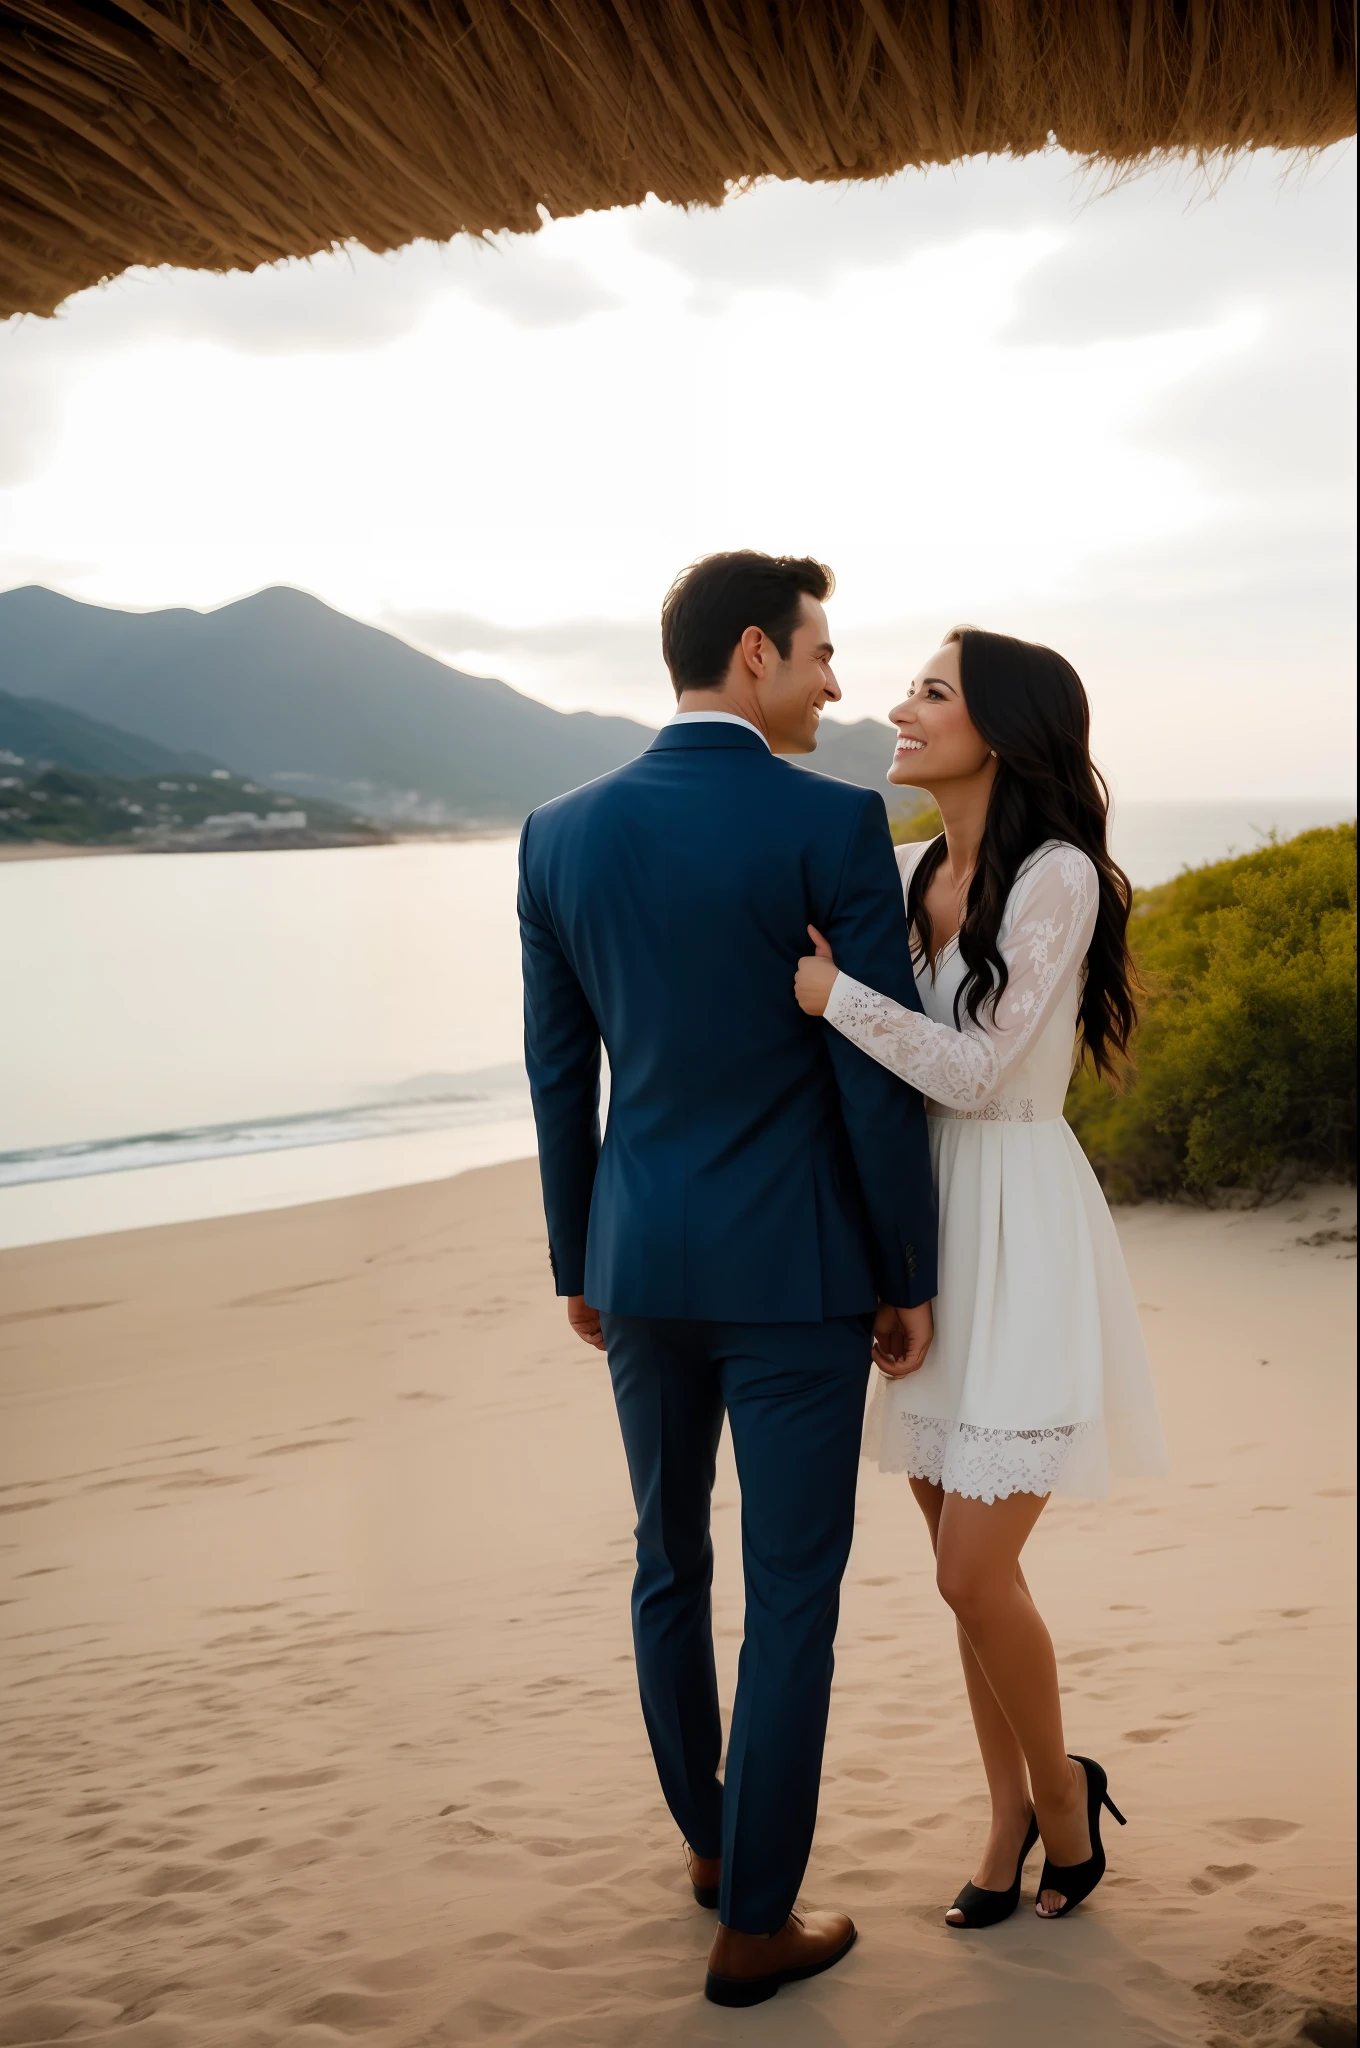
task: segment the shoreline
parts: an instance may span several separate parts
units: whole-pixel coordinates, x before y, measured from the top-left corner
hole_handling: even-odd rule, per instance
[[[128,2015],[189,2048],[238,2039],[499,2040],[514,2048],[722,2048],[732,2029],[699,1995],[712,1920],[695,1909],[645,1748],[627,1621],[634,1513],[605,1370],[567,1331],[548,1273],[535,1165],[528,1159],[406,1188],[0,1253],[0,1628],[9,1675],[3,1760],[11,1819],[0,1874],[13,1935],[0,1994],[0,2039],[122,2040]],[[1120,1487],[1109,1504],[1053,1503],[1026,1551],[1025,1568],[1056,1637],[1071,1744],[1103,1761],[1130,1827],[1112,1832],[1110,1877],[1081,1915],[1052,1929],[1027,1910],[977,1942],[946,1929],[941,1915],[978,1850],[987,1810],[950,1625],[903,1481],[865,1469],[844,1596],[819,1829],[804,1896],[854,1912],[862,1940],[847,1964],[741,2024],[779,2048],[971,2048],[993,2036],[1016,2048],[1178,2048],[1210,2038],[1286,2044],[1312,2011],[1353,2025],[1352,1648],[1354,1191],[1324,1187],[1251,1212],[1153,1204],[1116,1212],[1165,1410],[1173,1476]],[[722,1699],[730,1705],[742,1612],[736,1479],[724,1439],[715,1498],[715,1632]]]
[[[377,831],[363,836],[262,833],[236,838],[148,845],[118,843],[99,845],[46,841],[0,842],[0,863],[60,859],[65,858],[291,851],[363,850],[398,844],[459,843],[514,836],[520,829],[519,822],[459,828],[441,828],[427,832]]]
[[[0,864],[69,858],[221,852],[346,850],[399,844],[462,843],[515,836],[523,820],[515,820],[412,830],[375,823],[372,832],[351,837],[343,833],[259,834],[209,841],[191,839],[153,845],[122,843],[95,845],[48,841],[0,841]],[[1205,800],[1145,798],[1128,800],[1123,809],[1135,819],[1161,813],[1174,822],[1179,814],[1221,813],[1227,816],[1257,808],[1265,817],[1273,809],[1307,810],[1334,822],[1346,822],[1355,816],[1355,798],[1304,799],[1243,797]],[[1187,863],[1194,866],[1233,856],[1228,849],[1197,855]],[[907,815],[891,804],[892,788],[886,785],[883,793],[892,823]],[[1283,832],[1286,838],[1315,827],[1293,823]],[[1117,802],[1114,811],[1116,836],[1120,806]],[[1157,886],[1156,882],[1135,884],[1143,888]],[[1239,852],[1257,850],[1249,846],[1235,849]]]

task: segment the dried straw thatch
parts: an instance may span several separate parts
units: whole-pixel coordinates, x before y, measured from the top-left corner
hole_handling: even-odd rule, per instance
[[[0,311],[50,311],[69,293],[136,264],[245,269],[353,239],[376,250],[464,231],[535,228],[541,207],[558,216],[642,199],[719,202],[729,181],[758,177],[861,178],[977,152],[1030,152],[1048,142],[1118,165],[1160,152],[1315,147],[1354,132],[1354,11],[1348,0],[0,0]]]

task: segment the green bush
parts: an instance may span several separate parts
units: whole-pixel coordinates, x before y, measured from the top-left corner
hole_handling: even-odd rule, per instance
[[[941,816],[933,800],[928,798],[890,814],[890,831],[895,844],[915,843],[934,839],[943,829]]]
[[[1065,1112],[1109,1193],[1115,1199],[1232,1188],[1271,1192],[1309,1174],[1354,1177],[1356,1164],[1356,828],[1350,825],[1307,833],[1243,857],[1191,871],[1137,896],[1129,934],[1146,990],[1124,1090],[1116,1093],[1083,1068],[1073,1080]]]

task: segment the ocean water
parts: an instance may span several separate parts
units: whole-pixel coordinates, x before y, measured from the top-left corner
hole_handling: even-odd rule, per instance
[[[514,838],[322,851],[110,857],[0,863],[0,1247],[323,1199],[429,1179],[533,1153],[533,1132],[522,1061]],[[1151,885],[1197,864],[1354,813],[1342,802],[1127,806],[1115,816],[1114,851],[1138,885]]]
[[[514,838],[317,851],[93,857],[0,864],[0,1246],[315,1200],[446,1175],[534,1149],[522,1059]]]
[[[1355,798],[1330,802],[1297,800],[1191,804],[1181,803],[1141,803],[1115,807],[1111,846],[1116,857],[1137,887],[1151,887],[1173,878],[1183,870],[1256,850],[1272,836],[1284,840],[1312,827],[1332,825],[1356,816]]]

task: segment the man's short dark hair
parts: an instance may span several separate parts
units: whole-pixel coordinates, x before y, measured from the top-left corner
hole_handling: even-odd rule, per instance
[[[678,576],[665,597],[661,613],[662,651],[677,697],[686,689],[719,689],[725,682],[732,654],[748,627],[757,626],[769,636],[786,659],[799,621],[803,595],[824,603],[835,589],[833,571],[813,558],[774,557],[751,550],[713,554],[694,563]]]

